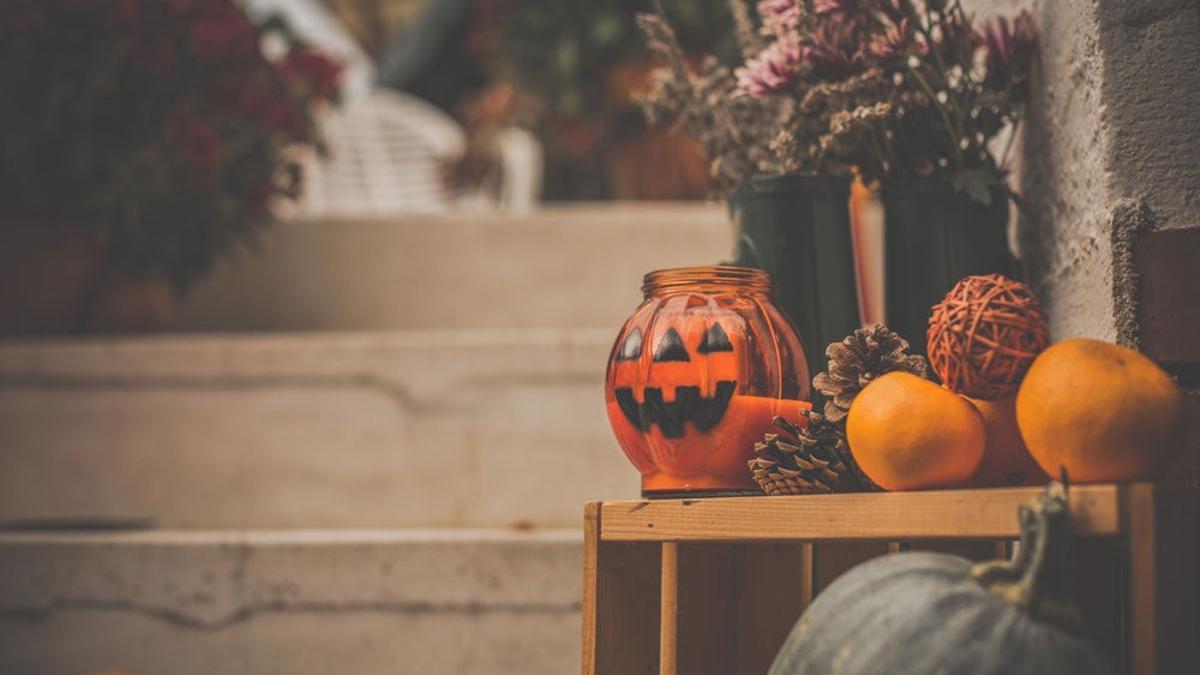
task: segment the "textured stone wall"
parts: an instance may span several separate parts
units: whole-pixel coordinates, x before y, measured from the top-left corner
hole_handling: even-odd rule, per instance
[[[1019,215],[1019,256],[1048,309],[1055,338],[1083,335],[1107,339],[1115,338],[1111,288],[1111,239],[1106,204],[1110,195],[1106,156],[1109,139],[1103,113],[1102,86],[1103,68],[1097,31],[1096,4],[1087,0],[1059,0],[1034,8],[1042,36],[1033,84],[1034,94],[1026,123],[1021,131],[1016,183],[1026,209]]]
[[[1200,275],[1196,271],[1200,258],[1200,110],[1200,3],[1192,0],[1041,0],[1004,5],[1030,7],[1039,23],[1041,38],[1028,121],[1020,132],[1014,180],[1026,206],[1017,219],[1017,248],[1025,269],[1047,307],[1054,339],[1083,336],[1119,341],[1140,348],[1164,366],[1188,392],[1189,426],[1179,463],[1170,473],[1173,479],[1200,486],[1200,344],[1194,337],[1200,324]],[[1001,9],[987,2],[975,2],[979,12]]]
[[[1194,214],[1200,194],[1200,53],[1200,9],[1193,0],[1142,2],[1135,0],[1043,0],[1029,4],[1041,28],[1041,45],[1034,77],[1034,95],[1027,122],[1021,131],[1015,181],[1024,198],[1025,209],[1018,219],[1018,250],[1030,279],[1035,283],[1050,313],[1054,338],[1078,336],[1118,339],[1125,331],[1118,328],[1129,296],[1121,291],[1134,280],[1113,273],[1120,252],[1114,249],[1114,227],[1131,201],[1149,208],[1152,229],[1195,227],[1199,224]],[[977,9],[984,14],[994,6],[976,2]]]
[[[1157,229],[1170,229],[1200,226],[1196,211],[1200,204],[1200,5],[1193,0],[1102,0],[1099,21],[1099,41],[1104,62],[1103,94],[1106,128],[1110,138],[1107,149],[1113,190],[1116,198],[1142,197],[1152,211]]]

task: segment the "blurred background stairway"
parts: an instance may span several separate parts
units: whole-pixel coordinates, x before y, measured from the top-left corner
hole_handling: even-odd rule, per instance
[[[722,206],[680,203],[537,205],[539,199],[676,198],[706,193],[706,162],[689,142],[643,128],[629,95],[648,70],[609,53],[623,44],[640,44],[629,7],[529,5],[496,26],[515,45],[533,44],[523,31],[531,15],[620,26],[620,38],[545,84],[592,91],[579,113],[536,135],[512,125],[525,101],[508,82],[486,82],[468,42],[479,23],[468,0],[357,2],[306,0],[238,0],[259,20],[281,11],[300,35],[345,65],[343,105],[321,117],[328,155],[303,154],[305,192],[288,219],[265,234],[259,255],[237,257],[189,292],[168,334],[0,340],[0,673],[71,675],[113,670],[141,675],[414,674],[558,675],[578,671],[582,504],[589,499],[636,496],[639,479],[617,448],[603,411],[603,371],[615,332],[640,300],[640,275],[655,268],[717,262],[731,251],[731,227]],[[522,73],[545,61],[541,54],[512,71]],[[592,78],[583,67],[613,71]]]
[[[581,507],[587,499],[637,496],[637,477],[614,443],[603,411],[602,372],[615,330],[640,299],[640,275],[651,268],[718,261],[730,250],[730,227],[719,205],[650,204],[543,208],[530,214],[287,222],[270,232],[260,256],[236,259],[198,289],[181,310],[178,334],[0,342],[0,518],[8,529],[0,537],[0,672],[81,673],[116,667],[143,675],[233,673],[563,673],[577,670]]]

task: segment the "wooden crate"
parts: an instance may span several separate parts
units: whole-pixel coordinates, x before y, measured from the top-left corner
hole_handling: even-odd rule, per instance
[[[586,505],[583,613],[583,674],[588,675],[680,674],[685,675],[759,675],[765,672],[789,630],[813,596],[845,570],[871,557],[909,548],[950,551],[975,559],[1002,558],[1018,535],[1017,508],[1041,493],[1040,487],[919,492],[597,502]],[[1195,647],[1198,641],[1197,492],[1148,484],[1072,486],[1070,504],[1075,533],[1076,592],[1090,632],[1121,672],[1137,675],[1200,673]]]

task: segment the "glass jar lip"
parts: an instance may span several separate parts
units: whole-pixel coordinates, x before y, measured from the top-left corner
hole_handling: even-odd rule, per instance
[[[648,297],[667,291],[731,291],[744,292],[760,295],[770,295],[773,290],[773,280],[769,273],[759,269],[728,265],[705,265],[662,269],[647,273],[643,279],[642,292]]]

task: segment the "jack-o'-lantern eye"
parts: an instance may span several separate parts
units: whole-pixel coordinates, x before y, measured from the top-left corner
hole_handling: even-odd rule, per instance
[[[669,328],[660,340],[655,348],[653,359],[654,362],[667,362],[672,361],[689,362],[690,358],[677,331],[673,328]]]
[[[617,355],[617,361],[625,361],[638,359],[641,353],[643,345],[643,338],[640,331],[636,328],[629,333]]]
[[[733,352],[733,347],[727,335],[719,323],[714,323],[705,334],[699,346],[697,351],[702,354],[708,354],[714,352]]]

